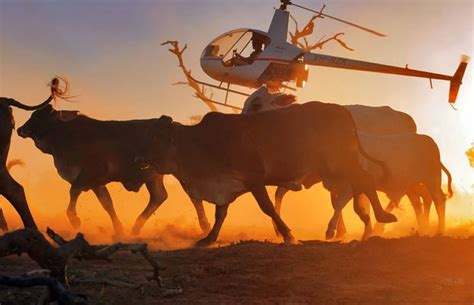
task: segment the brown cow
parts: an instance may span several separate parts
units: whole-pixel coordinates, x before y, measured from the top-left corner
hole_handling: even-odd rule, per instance
[[[428,141],[422,136],[416,136],[417,126],[412,117],[406,113],[395,110],[387,106],[376,107],[361,105],[345,105],[344,107],[351,113],[359,133],[364,133],[362,145],[372,155],[379,154],[378,158],[386,163],[391,169],[391,174],[388,181],[377,181],[378,190],[384,191],[391,200],[385,210],[390,213],[400,200],[400,194],[406,194],[412,203],[418,222],[420,231],[424,231],[428,224],[429,211],[433,200],[431,193],[435,194],[439,216],[439,232],[444,231],[444,201],[436,188],[429,190],[426,185],[434,183],[435,176],[427,176],[419,172],[419,167],[411,165],[415,163],[422,164],[427,161],[427,155],[435,159],[439,152],[437,146]],[[264,85],[247,98],[242,113],[269,111],[286,107],[297,101],[292,94],[270,93]],[[352,195],[349,185],[341,194],[332,194],[331,199],[334,209],[334,213],[328,225],[325,238],[332,239],[337,222],[337,238],[343,238],[346,231],[341,212]],[[279,215],[283,198],[289,190],[282,187],[278,187],[275,194],[275,209]],[[448,170],[439,162],[435,162],[432,169],[429,164],[426,168],[432,171],[438,172],[442,169],[447,174],[450,185],[451,176]],[[371,223],[366,223],[363,239],[369,237],[372,231]],[[403,154],[392,154],[393,149],[397,149],[397,145],[404,148]],[[383,231],[383,224],[378,223],[374,229],[377,233]],[[397,169],[402,166],[410,173],[400,173]],[[387,188],[382,182],[386,182],[391,186]],[[366,168],[373,175],[377,174]],[[385,141],[379,137],[387,137]],[[450,186],[449,186],[450,193],[453,194]],[[423,207],[420,199],[423,198]],[[308,188],[312,185],[304,185]],[[397,143],[394,148],[393,142]],[[378,171],[379,167],[373,170]]]
[[[274,185],[296,190],[301,189],[301,185],[320,179],[329,190],[339,191],[341,178],[350,182],[354,196],[354,206],[356,211],[362,218],[366,218],[358,201],[360,194],[365,193],[369,198],[378,221],[386,223],[396,221],[396,217],[384,211],[377,196],[373,179],[359,164],[359,153],[382,166],[384,165],[367,155],[361,148],[353,119],[347,110],[339,105],[316,102],[311,102],[303,105],[295,105],[278,110],[244,115],[213,113],[208,113],[199,124],[192,126],[184,126],[173,123],[170,117],[163,116],[150,132],[151,142],[143,143],[144,163],[153,166],[160,174],[173,174],[180,182],[191,198],[208,201],[216,205],[215,223],[209,235],[198,242],[197,246],[207,246],[215,241],[226,216],[228,207],[237,197],[247,192],[252,193],[263,212],[272,218],[286,243],[294,240],[290,230],[276,212],[265,188],[266,185]]]

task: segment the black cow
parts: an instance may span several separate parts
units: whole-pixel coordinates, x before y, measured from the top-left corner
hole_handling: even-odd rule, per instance
[[[138,234],[146,221],[167,198],[167,193],[163,183],[163,177],[151,168],[145,169],[139,167],[135,161],[137,153],[135,150],[143,140],[145,130],[149,129],[158,119],[119,121],[100,121],[80,114],[76,111],[58,111],[50,105],[34,112],[31,117],[23,126],[18,129],[18,134],[24,138],[30,137],[42,152],[53,156],[55,166],[60,176],[71,184],[70,193],[70,200],[67,212],[68,218],[75,229],[81,224],[76,212],[76,203],[81,192],[92,190],[110,217],[117,235],[121,235],[123,231],[122,225],[116,214],[111,197],[105,185],[113,181],[122,183],[127,190],[137,192],[144,183],[150,195],[149,203],[136,221],[132,230],[132,234]],[[207,232],[210,227],[204,212],[202,201],[192,200],[197,212],[200,224],[203,231]]]

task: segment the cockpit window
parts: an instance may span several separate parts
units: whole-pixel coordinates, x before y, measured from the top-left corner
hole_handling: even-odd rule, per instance
[[[207,46],[203,53],[203,57],[218,57],[222,59],[225,65],[237,65],[250,64],[261,51],[267,46],[270,41],[268,37],[257,32],[254,32],[250,30],[241,30],[239,31],[231,32],[214,40],[211,44]],[[238,60],[239,64],[235,64],[238,58],[244,60]]]
[[[236,32],[232,32],[220,37],[215,40],[206,48],[204,56],[220,57],[224,57],[228,53],[232,53],[230,52],[235,45],[247,31],[238,31]]]

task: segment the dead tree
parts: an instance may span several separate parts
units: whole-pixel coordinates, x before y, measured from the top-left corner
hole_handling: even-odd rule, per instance
[[[303,28],[300,32],[299,27],[297,20],[294,17],[290,15],[291,18],[295,24],[295,28],[294,33],[290,32],[291,42],[294,45],[299,47],[305,51],[305,52],[309,52],[318,49],[322,49],[325,44],[331,41],[335,41],[348,50],[353,51],[355,50],[351,48],[339,37],[345,34],[342,32],[337,33],[330,37],[326,39],[323,35],[319,40],[319,41],[313,44],[309,43],[307,37],[314,33],[315,22],[318,18],[322,19],[325,17],[322,15],[325,5],[323,6],[317,15],[314,15]]]
[[[86,260],[97,260],[97,259],[109,261],[111,255],[119,251],[130,251],[133,253],[140,253],[151,266],[153,271],[153,275],[145,277],[149,281],[154,281],[162,288],[162,282],[159,273],[160,268],[147,249],[147,244],[140,243],[134,244],[130,244],[118,243],[110,245],[90,245],[81,233],[78,233],[74,239],[70,240],[66,240],[52,230],[48,228],[47,233],[52,240],[59,246],[54,248],[37,229],[27,228],[8,233],[0,237],[0,257],[2,257],[14,254],[20,255],[25,252],[42,268],[50,271],[50,275],[40,277],[36,276],[10,277],[0,277],[0,284],[19,287],[28,287],[41,285],[48,286],[51,299],[56,300],[61,304],[81,304],[79,301],[75,303],[60,303],[61,297],[79,299],[77,295],[62,293],[69,288],[69,283],[67,273],[67,267],[71,259]]]
[[[162,46],[166,45],[170,45],[173,47],[168,50],[176,56],[178,60],[179,66],[183,72],[186,78],[186,82],[178,82],[173,85],[187,85],[191,87],[195,92],[194,96],[204,102],[208,108],[212,111],[217,111],[217,106],[212,102],[213,94],[208,94],[205,87],[197,83],[192,76],[190,69],[186,68],[183,58],[183,54],[187,47],[187,43],[181,50],[178,41],[169,41],[171,40],[161,43]]]

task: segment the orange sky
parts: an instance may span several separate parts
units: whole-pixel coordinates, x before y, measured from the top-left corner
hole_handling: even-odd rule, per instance
[[[63,109],[76,109],[93,117],[105,119],[126,119],[156,117],[167,114],[184,123],[189,122],[189,115],[203,115],[208,109],[193,97],[191,89],[170,85],[183,79],[174,57],[159,43],[169,39],[176,39],[189,44],[184,58],[196,77],[210,81],[200,70],[198,58],[203,48],[216,36],[230,29],[244,27],[267,29],[277,1],[198,1],[119,1],[115,2],[4,0],[0,3],[0,95],[13,97],[26,103],[36,103],[47,96],[46,82],[55,74],[66,75],[71,79],[74,94],[79,95],[77,103],[58,105]],[[342,38],[356,51],[350,52],[336,45],[327,45],[321,53],[402,66],[408,63],[411,68],[453,75],[462,53],[473,57],[473,1],[356,1],[330,1],[325,12],[364,25],[386,34],[387,38],[379,38],[329,20],[318,20],[314,39],[341,31],[347,34]],[[434,89],[430,90],[428,80],[324,68],[311,68],[308,85],[297,94],[300,101],[316,100],[346,104],[389,105],[413,115],[421,132],[431,135],[439,144],[443,161],[452,172],[458,191],[473,192],[474,174],[464,153],[474,140],[474,96],[472,62],[468,67],[456,106],[456,112],[447,104],[448,84],[434,80]],[[15,134],[12,140],[11,158],[23,158],[28,167],[14,169],[12,173],[25,187],[31,208],[42,226],[52,222],[63,229],[70,229],[64,212],[68,201],[68,184],[59,178],[52,163],[52,158],[39,152],[30,140],[19,139]],[[288,195],[283,217],[299,238],[322,238],[331,211],[328,194],[317,187],[311,190]],[[241,231],[249,238],[273,238],[272,228],[266,216],[256,208],[256,204],[246,195],[239,199],[231,208],[222,232],[224,236]],[[167,223],[183,224],[197,232],[197,226],[192,206],[174,178],[165,179],[171,196],[145,228],[152,235],[155,227]],[[129,230],[135,218],[145,206],[148,197],[144,189],[138,194],[126,192],[121,186],[113,184],[111,190],[119,216]],[[96,230],[99,225],[109,230],[111,225],[96,199],[89,192],[79,199],[79,215],[83,218],[83,230]],[[448,202],[448,220],[454,223],[460,220],[472,221],[474,212],[472,196]],[[405,210],[397,212],[402,222],[387,228],[403,227],[407,233],[415,222],[411,208],[405,203]],[[352,220],[349,229],[357,234],[362,227],[349,208],[344,214]],[[18,218],[2,198],[0,203],[12,223],[18,225]],[[291,7],[291,11],[302,24],[312,16]],[[15,110],[17,126],[23,124],[29,114]],[[298,1],[304,5],[318,9],[322,3],[316,1]],[[241,106],[242,100],[234,99],[232,103]],[[212,218],[212,208],[208,205],[208,216]]]

